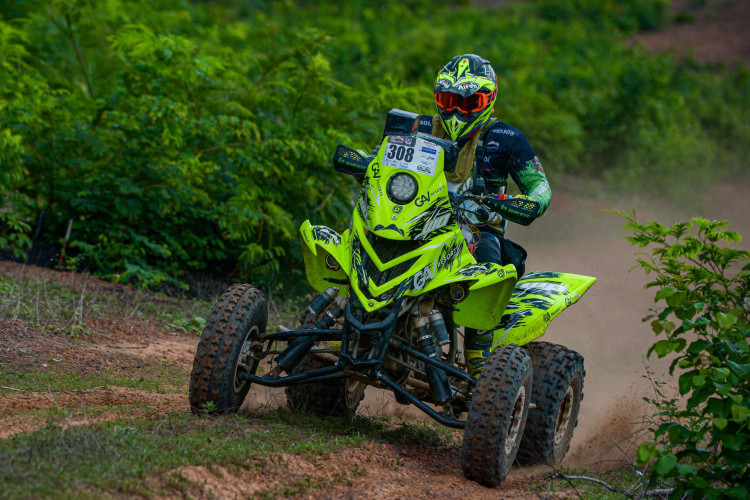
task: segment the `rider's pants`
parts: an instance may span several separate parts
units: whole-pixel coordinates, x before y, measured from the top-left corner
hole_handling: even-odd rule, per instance
[[[502,233],[490,227],[481,229],[481,239],[475,246],[474,256],[478,263],[494,263],[502,265],[513,264],[516,268],[519,278],[525,273],[525,267],[526,251],[519,245],[505,238]],[[468,372],[477,379],[491,351],[493,340],[493,330],[478,331],[467,327],[465,333],[464,347]]]

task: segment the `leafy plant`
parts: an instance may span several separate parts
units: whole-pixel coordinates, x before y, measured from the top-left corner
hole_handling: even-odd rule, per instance
[[[354,181],[331,172],[330,157],[338,143],[371,148],[380,139],[385,113],[395,107],[422,113],[434,113],[431,87],[436,71],[456,53],[473,52],[491,59],[499,78],[498,118],[524,130],[542,161],[561,171],[599,176],[636,188],[686,178],[691,186],[717,178],[717,172],[740,176],[750,149],[750,84],[748,69],[705,71],[696,63],[678,64],[669,57],[650,54],[628,42],[634,30],[658,26],[665,14],[665,0],[593,0],[516,2],[493,16],[465,1],[385,0],[376,7],[366,0],[306,2],[302,1],[206,2],[119,0],[96,2],[30,0],[0,4],[0,250],[20,258],[32,243],[65,250],[61,266],[147,287],[184,287],[192,275],[211,274],[234,280],[250,280],[272,292],[286,292],[304,276],[297,229],[306,218],[342,230],[352,209],[349,199]]]
[[[750,340],[750,263],[740,264],[750,259],[750,252],[731,247],[742,239],[738,233],[726,229],[727,222],[695,218],[666,227],[656,222],[639,223],[634,214],[615,211],[627,220],[624,228],[632,234],[626,238],[633,244],[650,250],[637,260],[640,267],[655,278],[645,286],[658,288],[654,300],[664,305],[651,325],[655,334],[661,337],[647,352],[661,357],[671,356],[670,374],[678,377],[679,397],[668,397],[663,389],[657,388],[657,397],[646,399],[655,405],[659,426],[653,429],[654,442],[642,444],[637,450],[640,463],[653,462],[652,484],[660,479],[674,480],[674,499],[688,495],[694,498],[746,498],[750,492]]]

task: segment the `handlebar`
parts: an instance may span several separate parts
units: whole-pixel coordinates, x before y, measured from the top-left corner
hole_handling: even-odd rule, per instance
[[[527,197],[515,197],[504,195],[500,199],[491,194],[483,194],[479,195],[467,192],[457,196],[453,201],[454,206],[458,205],[464,201],[472,201],[481,207],[500,215],[506,219],[518,224],[526,226],[533,222],[539,213],[540,203],[537,201]]]

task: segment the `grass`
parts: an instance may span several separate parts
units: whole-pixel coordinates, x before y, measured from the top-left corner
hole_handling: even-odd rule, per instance
[[[239,469],[272,469],[270,457],[285,454],[299,455],[310,458],[324,457],[347,447],[360,447],[374,440],[398,441],[423,445],[426,438],[430,443],[446,446],[452,444],[434,428],[424,425],[393,426],[387,419],[322,419],[294,414],[280,409],[247,416],[225,416],[207,419],[184,413],[171,413],[159,418],[116,419],[112,421],[66,428],[51,424],[35,432],[19,435],[0,443],[0,498],[76,496],[81,491],[95,492],[94,496],[113,494],[130,494],[150,496],[171,488],[182,489],[187,484],[173,471],[180,466],[233,467]],[[297,496],[316,488],[326,488],[351,481],[351,471],[327,476],[302,476],[266,491],[267,498]],[[154,476],[163,480],[155,482],[148,480]]]
[[[165,363],[153,362],[139,362],[136,376],[132,374],[133,370],[118,368],[108,369],[97,372],[83,373],[66,371],[64,365],[49,365],[47,369],[33,371],[12,369],[0,363],[0,385],[7,386],[20,391],[43,392],[81,391],[95,388],[112,386],[143,390],[159,393],[187,393],[187,374],[183,369]],[[0,389],[0,394],[11,392],[11,389]]]
[[[21,319],[43,329],[49,329],[56,334],[62,333],[71,336],[78,336],[83,330],[84,318],[124,317],[150,319],[162,322],[170,329],[185,332],[200,333],[213,305],[213,301],[192,300],[173,298],[157,294],[151,294],[124,287],[117,288],[114,284],[112,289],[121,292],[98,291],[87,285],[87,279],[82,278],[83,284],[76,286],[54,283],[47,279],[35,281],[24,278],[13,278],[6,276],[0,276],[0,318],[15,320]]]

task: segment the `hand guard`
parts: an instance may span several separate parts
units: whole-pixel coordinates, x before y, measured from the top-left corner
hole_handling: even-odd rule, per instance
[[[525,195],[510,196],[504,195],[499,195],[498,199],[490,198],[486,198],[484,201],[492,210],[498,213],[508,220],[515,223],[526,226],[535,220],[539,212],[540,207],[540,203],[532,198]]]

